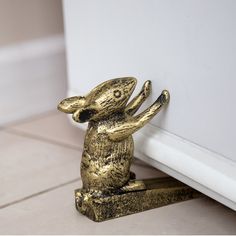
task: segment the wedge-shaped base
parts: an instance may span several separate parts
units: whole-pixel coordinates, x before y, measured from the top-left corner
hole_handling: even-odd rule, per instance
[[[199,197],[201,193],[182,183],[171,177],[163,178],[143,180],[136,180],[130,181],[129,185],[112,193],[106,194],[99,194],[96,192],[86,192],[86,190],[82,189],[75,190],[75,194],[76,206],[77,210],[91,219],[98,222],[114,218],[136,213],[155,208],[174,203]]]

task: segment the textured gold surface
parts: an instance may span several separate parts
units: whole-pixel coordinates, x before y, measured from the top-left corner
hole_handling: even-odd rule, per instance
[[[142,181],[133,181],[135,174],[130,172],[130,166],[133,158],[134,146],[132,134],[141,128],[155,116],[169,101],[170,96],[168,90],[163,90],[161,94],[151,106],[138,115],[134,115],[151,92],[151,82],[146,80],[139,94],[136,96],[127,104],[130,97],[135,88],[137,82],[135,78],[131,77],[125,77],[107,81],[94,88],[90,93],[85,96],[77,96],[64,99],[58,106],[59,111],[71,114],[75,122],[89,122],[85,138],[84,147],[81,164],[81,176],[84,187],[76,192],[77,205],[77,209],[91,218],[98,221],[140,211],[140,209],[149,209],[160,205],[161,203],[156,204],[156,194],[160,195],[158,190],[146,190],[146,184]],[[119,213],[111,213],[109,217],[106,215],[95,212],[102,210],[100,205],[105,206],[107,212],[118,212],[114,210],[114,201],[118,201],[119,208]],[[131,207],[127,213],[122,205],[125,198],[127,208]],[[89,208],[94,208],[91,210],[83,210],[89,201]],[[97,217],[91,217],[90,212],[100,215]],[[139,207],[142,202],[146,207]]]
[[[143,182],[143,185],[147,187],[143,190],[139,190],[121,191],[116,193],[104,194],[100,196],[95,195],[87,192],[83,189],[75,190],[76,207],[78,211],[87,216],[91,219],[98,222],[127,215],[144,211],[174,203],[195,198],[201,196],[201,193],[200,193],[186,185],[170,177],[162,178],[149,180],[137,181],[139,182]]]

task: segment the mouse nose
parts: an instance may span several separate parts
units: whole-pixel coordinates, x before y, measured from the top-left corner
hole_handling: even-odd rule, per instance
[[[122,78],[122,82],[124,86],[124,89],[126,93],[131,94],[135,88],[137,83],[137,79],[133,77],[124,77],[126,78]]]
[[[132,92],[134,89],[137,83],[137,79],[133,77],[124,77],[123,79],[122,77],[122,82],[123,82],[125,86],[125,90],[130,91]]]

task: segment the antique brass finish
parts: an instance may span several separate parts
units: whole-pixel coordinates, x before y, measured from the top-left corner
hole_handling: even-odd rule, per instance
[[[91,219],[97,222],[119,217],[140,212],[147,210],[182,201],[187,200],[194,198],[199,197],[201,194],[195,190],[171,177],[161,178],[145,180],[142,181],[130,180],[131,184],[137,182],[137,185],[143,184],[146,188],[138,190],[118,191],[116,193],[106,194],[96,196],[96,194],[92,194],[83,189],[75,190],[76,207],[78,211],[87,216]]]
[[[145,82],[140,93],[127,104],[130,97],[136,86],[137,80],[132,77],[124,77],[107,81],[97,86],[87,95],[83,97],[79,96],[72,97],[65,99],[58,105],[58,109],[63,112],[71,114],[74,121],[82,123],[89,122],[85,138],[84,147],[81,164],[81,176],[83,184],[82,189],[75,190],[76,207],[81,213],[86,215],[94,221],[101,221],[154,208],[171,203],[192,198],[198,195],[198,192],[172,178],[154,179],[156,180],[135,180],[135,174],[129,171],[133,156],[134,147],[132,134],[141,128],[157,114],[163,106],[169,103],[170,96],[168,90],[163,90],[161,94],[151,106],[141,113],[135,116],[133,116],[151,92],[151,81]]]

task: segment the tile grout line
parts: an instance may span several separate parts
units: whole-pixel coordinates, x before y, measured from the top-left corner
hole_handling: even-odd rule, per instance
[[[16,200],[12,202],[10,202],[0,206],[0,210],[7,207],[23,202],[34,197],[37,197],[38,196],[52,191],[65,186],[78,181],[79,180],[81,180],[81,178],[77,178],[69,181],[55,186],[41,191],[30,195],[20,199]]]
[[[21,124],[25,124],[27,123],[36,121],[41,119],[44,118],[51,116],[57,115],[56,111],[58,110],[48,110],[50,111],[46,111],[39,114],[35,114],[28,117],[24,118],[14,121],[9,122],[4,125],[0,126],[4,129],[4,128],[7,129]]]
[[[10,134],[14,134],[22,137],[29,138],[40,141],[48,143],[59,146],[62,147],[60,146],[67,148],[72,149],[76,151],[83,151],[83,147],[78,146],[78,147],[60,142],[50,139],[45,138],[40,136],[27,133],[26,133],[22,131],[15,130],[12,128],[10,129],[6,129],[5,132]],[[156,169],[156,168],[142,163],[138,163],[134,160],[132,164],[135,165],[151,169]],[[134,158],[136,158],[135,155]],[[139,160],[138,157],[137,159]]]
[[[48,143],[62,147],[60,146],[62,146],[66,148],[72,149],[78,151],[82,151],[83,149],[83,148],[79,146],[77,147],[73,145],[65,144],[66,143],[56,141],[51,139],[47,139],[47,138],[36,135],[31,134],[21,131],[16,130],[13,128],[9,128],[5,130],[3,130],[7,133],[14,134],[22,137],[29,138],[36,140],[37,140]],[[133,164],[144,167],[149,168],[156,169],[156,168],[140,163],[135,163],[137,162],[133,161]],[[136,158],[135,156],[134,158]]]
[[[82,147],[63,143],[63,142],[56,141],[48,138],[42,137],[38,135],[31,134],[21,131],[16,130],[13,128],[9,128],[4,130],[3,131],[10,134],[14,134],[19,136],[32,139],[37,140],[48,143],[55,145],[60,146],[78,151],[82,151]]]

